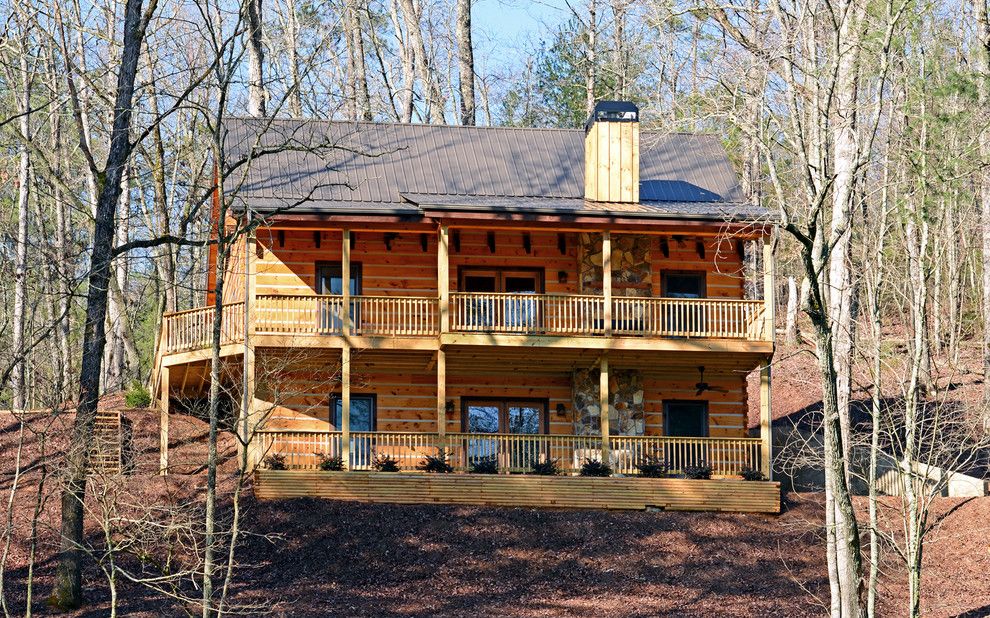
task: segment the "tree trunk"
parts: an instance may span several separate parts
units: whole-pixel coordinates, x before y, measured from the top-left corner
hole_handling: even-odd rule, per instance
[[[415,68],[413,53],[408,41],[408,33],[404,38],[402,22],[399,15],[400,9],[399,4],[400,0],[392,0],[389,5],[389,16],[392,23],[392,28],[396,40],[397,52],[401,62],[402,75],[401,92],[397,93],[400,99],[399,110],[399,122],[408,123],[412,121],[414,94]]]
[[[249,85],[248,89],[249,99],[249,114],[253,117],[265,117],[267,113],[266,109],[267,97],[264,80],[263,16],[263,7],[262,0],[247,0],[246,5],[248,34],[246,44],[248,54],[249,76]]]
[[[788,295],[785,328],[785,340],[790,345],[795,345],[798,341],[797,315],[798,309],[798,292],[795,279],[794,277],[788,277]]]
[[[596,55],[597,39],[597,29],[596,0],[588,0],[588,10],[586,64],[585,86],[586,94],[586,113],[590,116],[594,109],[596,96],[596,67],[597,59]]]
[[[983,389],[985,402],[990,405],[990,130],[984,127],[979,134],[979,150],[982,165],[979,174],[980,223],[982,240],[982,291],[983,353]],[[987,0],[974,0],[977,26],[978,40],[975,51],[979,85],[979,109],[985,110],[990,109],[990,15],[987,8]],[[990,414],[983,422],[990,425]]]
[[[460,94],[460,119],[462,124],[472,126],[476,124],[475,94],[475,75],[471,25],[471,16],[472,0],[457,0],[456,13],[456,36],[458,51],[458,78]]]
[[[351,111],[349,115],[351,119],[368,121],[372,120],[372,116],[366,69],[362,22],[360,17],[363,7],[358,6],[359,0],[345,0],[344,13],[346,41],[348,53],[348,83],[349,97],[348,106]]]
[[[15,257],[13,322],[12,344],[15,361],[13,376],[13,406],[15,410],[23,410],[27,404],[25,371],[26,367],[25,351],[25,315],[27,299],[27,252],[29,215],[30,156],[26,144],[22,143],[19,147],[18,166],[18,191],[17,204],[18,220]],[[20,91],[17,97],[17,108],[19,115],[19,130],[25,140],[31,140],[30,126],[31,84],[27,49],[21,49],[19,64]],[[26,24],[22,23],[20,27],[20,36],[26,38]]]
[[[444,103],[440,94],[422,33],[421,16],[420,12],[414,4],[413,0],[400,0],[405,21],[407,35],[411,41],[414,62],[423,88],[423,94],[425,101],[425,122],[434,122],[438,116],[440,124],[443,122],[444,108]]]
[[[79,606],[82,602],[81,572],[83,553],[80,549],[83,539],[83,506],[86,484],[86,472],[96,410],[99,397],[99,384],[105,339],[105,324],[110,278],[116,209],[120,197],[122,176],[131,154],[130,131],[135,79],[147,22],[157,5],[157,0],[151,0],[146,17],[142,16],[143,0],[127,0],[124,12],[123,42],[115,95],[112,130],[105,168],[105,178],[97,200],[87,301],[78,402],[70,446],[66,456],[67,466],[61,504],[61,545],[52,600],[57,607],[67,608]]]

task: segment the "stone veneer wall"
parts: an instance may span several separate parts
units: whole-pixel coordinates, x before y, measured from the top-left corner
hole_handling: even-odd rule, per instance
[[[631,369],[611,369],[609,377],[609,426],[611,435],[643,435],[645,431],[644,394],[643,378],[639,370]],[[573,422],[575,435],[600,435],[600,408],[599,401],[600,371],[596,368],[575,371],[573,378]]]
[[[651,259],[650,255],[651,237],[646,235],[622,234],[613,234],[611,244],[612,280],[613,296],[647,297],[652,295],[651,284]],[[580,233],[579,238],[579,269],[581,294],[602,294],[603,273],[602,235],[593,233]]]

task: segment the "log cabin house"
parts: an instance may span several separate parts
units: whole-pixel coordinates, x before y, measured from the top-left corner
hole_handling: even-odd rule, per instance
[[[778,484],[738,480],[747,467],[770,475],[770,363],[774,348],[771,225],[766,211],[747,202],[717,136],[640,132],[638,109],[630,103],[600,102],[583,130],[231,119],[226,144],[230,159],[250,160],[226,181],[221,193],[231,206],[228,225],[263,216],[266,224],[233,244],[223,294],[222,380],[239,419],[259,497],[318,495],[365,500],[775,511],[780,507]],[[162,407],[161,470],[168,471],[168,416],[209,393],[213,298],[208,293],[202,308],[164,315],[156,356],[155,389]],[[442,447],[459,473],[481,458],[494,459],[502,475],[370,473],[375,458],[388,454],[407,472]],[[636,465],[650,454],[667,462],[672,477],[700,463],[712,467],[711,481],[636,478]],[[574,476],[588,458],[608,462],[616,475],[595,480]],[[547,459],[557,461],[564,475],[550,478],[518,474]],[[761,437],[747,437],[748,398],[759,398]],[[340,457],[347,472],[317,472],[319,454]],[[262,462],[273,454],[284,455],[288,471],[266,470]],[[759,392],[749,392],[747,374],[760,371]],[[211,250],[209,290],[213,288],[216,247]]]

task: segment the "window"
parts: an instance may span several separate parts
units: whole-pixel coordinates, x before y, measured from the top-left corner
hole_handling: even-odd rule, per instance
[[[662,296],[672,298],[703,298],[707,297],[705,274],[704,272],[663,272],[661,279]]]
[[[485,400],[463,399],[463,424],[469,433],[494,433],[537,434],[545,432],[547,420],[547,400],[483,399]]]
[[[468,433],[503,433],[529,435],[545,433],[547,428],[547,400],[488,399],[470,400],[462,400],[463,426]],[[541,453],[542,446],[538,441],[514,440],[507,449],[500,451],[499,440],[479,437],[465,440],[465,449],[469,463],[486,458],[496,457],[500,468],[518,471],[526,470],[535,462],[544,458]]]
[[[696,437],[706,437],[708,433],[708,403],[704,401],[666,401],[664,405],[664,432],[665,436]]]
[[[375,431],[376,423],[376,399],[374,395],[358,395],[352,394],[350,398],[350,430],[355,432],[364,431]],[[342,400],[340,394],[332,394],[331,399],[332,422],[334,427],[339,431],[342,426]]]
[[[317,262],[316,267],[316,293],[322,295],[343,295],[343,289],[342,266],[340,262]],[[332,333],[340,332],[342,328],[342,319],[336,306],[328,303],[320,302],[318,317],[320,331]],[[350,286],[349,294],[354,295],[361,295],[361,287],[362,271],[360,263],[351,263],[350,270]],[[352,326],[357,330],[360,326],[360,315],[358,303],[351,301],[351,314]]]
[[[465,318],[471,326],[490,327],[497,326],[525,332],[535,329],[538,325],[537,306],[535,299],[514,297],[505,298],[478,298],[466,299],[464,308]],[[459,272],[460,278],[460,291],[483,294],[501,293],[518,295],[525,294],[542,294],[544,287],[544,272],[540,269],[503,269],[461,268]]]

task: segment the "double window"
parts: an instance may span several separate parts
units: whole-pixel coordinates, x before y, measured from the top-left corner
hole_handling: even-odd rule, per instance
[[[462,399],[462,425],[468,433],[486,434],[491,433],[514,434],[523,436],[546,433],[548,421],[546,400],[509,399]],[[542,444],[535,440],[516,438],[509,441],[482,437],[466,439],[465,446],[468,463],[490,458],[496,459],[500,468],[514,470],[526,470],[534,463],[543,459]]]
[[[529,331],[538,326],[539,321],[537,300],[519,296],[542,294],[544,287],[544,274],[542,269],[484,268],[463,267],[459,271],[460,282],[459,287],[460,291],[482,294],[512,294],[505,297],[481,297],[467,300],[463,310],[465,314],[464,318],[470,325],[483,327],[504,326],[511,330]]]

